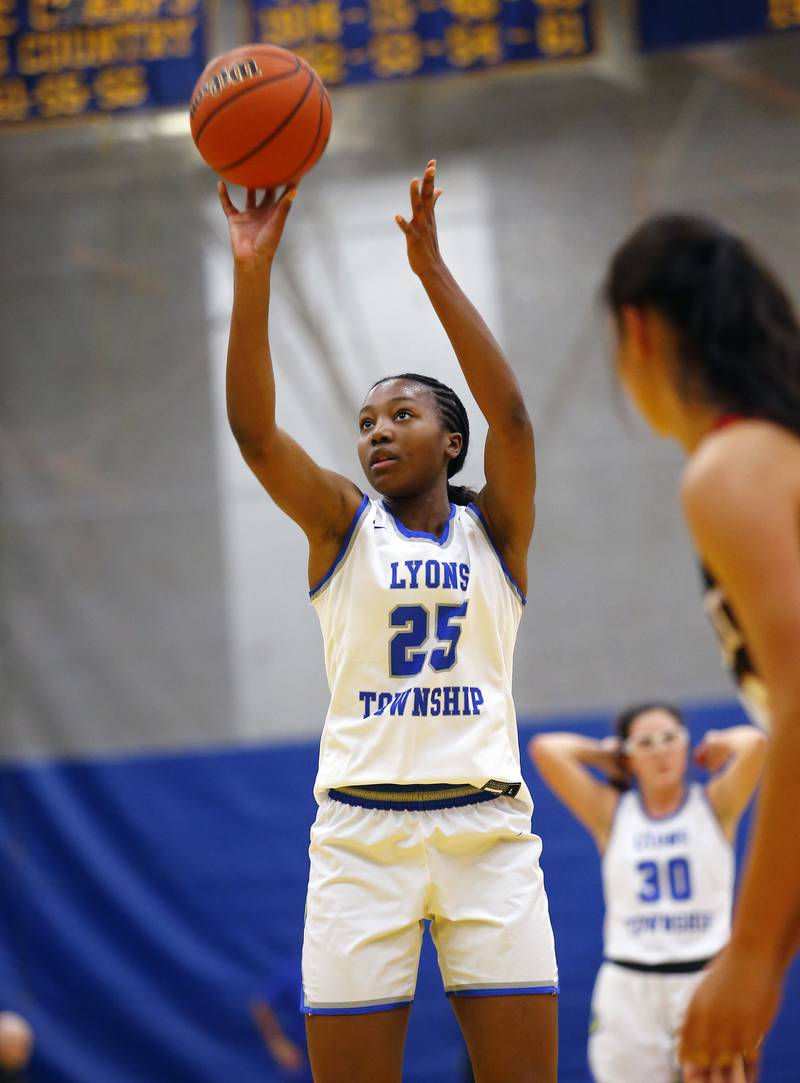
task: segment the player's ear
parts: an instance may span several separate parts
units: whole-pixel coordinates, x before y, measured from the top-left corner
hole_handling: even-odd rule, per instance
[[[447,440],[445,450],[447,457],[453,460],[460,454],[463,446],[463,435],[460,433],[446,433]]]
[[[650,356],[652,346],[648,315],[644,309],[631,305],[623,305],[619,313],[619,326],[620,338],[625,345],[628,358],[638,362],[643,362]]]

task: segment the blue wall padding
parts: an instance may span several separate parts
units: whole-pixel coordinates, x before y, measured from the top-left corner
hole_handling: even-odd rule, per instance
[[[307,744],[200,751],[134,758],[21,764],[0,768],[0,997],[0,1006],[20,1009],[34,1023],[38,1040],[33,1083],[218,1083],[223,1080],[271,1083],[278,1079],[248,1014],[248,1000],[269,985],[269,978],[297,949],[301,935],[316,746]],[[536,802],[535,828],[544,838],[543,860],[561,972],[561,1083],[588,1083],[585,1044],[591,986],[601,952],[600,866],[591,840],[525,766]],[[427,937],[407,1047],[405,1083],[461,1083],[464,1063],[463,1046],[436,969],[435,955]],[[797,1083],[800,1060],[800,968],[795,966],[787,986],[783,1011],[766,1046],[763,1083]],[[737,706],[728,704],[689,710],[692,731],[742,720]],[[598,736],[608,716],[584,716],[538,724],[536,729],[568,728]],[[523,750],[535,727],[521,726]]]
[[[639,42],[644,51],[688,46],[759,34],[776,30],[769,17],[769,0],[639,0],[638,7]]]

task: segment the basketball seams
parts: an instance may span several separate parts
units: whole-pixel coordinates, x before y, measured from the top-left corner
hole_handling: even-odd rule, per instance
[[[202,156],[214,171],[230,182],[249,187],[275,187],[289,183],[313,168],[328,144],[332,115],[330,96],[322,80],[303,57],[286,49],[262,43],[239,47],[217,57],[199,77],[192,94],[192,104],[198,97],[198,106],[191,118],[193,139]],[[280,182],[270,179],[281,174],[288,178]],[[302,86],[301,70],[309,76]],[[256,145],[247,147],[251,140],[257,140]],[[228,164],[219,164],[224,155]],[[319,95],[314,97],[315,85]]]
[[[212,76],[214,65],[225,59],[230,63],[242,60],[257,58],[265,54],[270,58],[287,61],[298,61],[302,64],[308,64],[298,54],[280,46],[267,43],[254,42],[250,44],[237,47],[217,57],[210,61],[200,76],[199,81],[204,81]]]
[[[211,120],[217,117],[229,106],[241,100],[243,96],[273,83],[290,78],[298,73],[305,66],[300,63],[300,58],[296,58],[296,63],[294,67],[285,73],[265,78],[241,88],[236,94],[231,94],[223,101],[218,103],[217,108],[207,115],[198,129],[194,137],[196,145],[200,148],[201,137]]]
[[[310,149],[295,169],[288,174],[285,178],[276,183],[275,188],[287,183],[301,173],[309,160],[316,160],[322,151],[317,151],[317,147],[323,126],[325,102],[328,98],[327,92],[320,80],[315,75],[314,79],[320,91],[320,103],[317,129],[312,140]]]
[[[303,94],[292,109],[272,132],[244,155],[234,161],[216,167],[220,173],[238,168],[254,156],[259,153],[287,127],[304,104],[313,86],[317,81],[313,72],[309,69],[305,69],[309,75],[309,79]]]

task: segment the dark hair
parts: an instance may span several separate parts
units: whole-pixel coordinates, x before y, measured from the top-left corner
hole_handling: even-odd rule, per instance
[[[613,255],[603,289],[604,300],[617,317],[624,305],[654,309],[669,321],[679,336],[679,392],[687,398],[698,397],[725,411],[769,420],[800,433],[800,327],[789,296],[772,271],[765,267],[745,242],[711,220],[689,215],[665,214],[650,218],[637,228]]]
[[[613,721],[611,727],[613,735],[623,744],[627,741],[634,723],[641,715],[654,710],[661,710],[671,715],[682,727],[687,728],[681,711],[674,705],[660,701],[646,701],[629,706],[619,713]],[[618,757],[619,776],[610,776],[608,780],[611,785],[623,794],[631,789],[634,783],[633,776],[627,767],[624,752],[620,749]]]
[[[462,446],[457,456],[449,461],[447,468],[448,479],[460,471],[466,459],[468,450],[470,433],[468,416],[462,401],[453,389],[434,378],[413,373],[402,373],[395,376],[387,376],[376,382],[373,386],[393,380],[405,380],[418,383],[432,392],[443,425],[447,431],[460,433],[462,437]],[[467,505],[475,501],[478,495],[475,491],[465,486],[451,485],[448,481],[447,490],[448,498],[453,504]]]
[[[658,710],[668,713],[683,727],[687,728],[686,723],[679,708],[672,704],[659,701],[646,701],[628,707],[618,714],[612,723],[612,733],[623,743],[627,741],[634,722],[643,714],[651,711]]]

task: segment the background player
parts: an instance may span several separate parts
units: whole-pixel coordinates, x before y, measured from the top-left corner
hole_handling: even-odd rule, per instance
[[[33,1029],[24,1017],[13,1011],[1,1011],[0,1016],[0,1083],[24,1083],[28,1077],[26,1071],[33,1054],[34,1038]]]
[[[300,982],[301,964],[299,950],[297,955],[291,955],[274,970],[250,1002],[250,1013],[263,1039],[266,1048],[280,1078],[288,1083],[312,1083],[303,1018],[298,1009],[298,990]]]
[[[227,376],[229,421],[245,460],[274,500],[305,531],[309,544],[309,585],[323,633],[331,702],[323,735],[315,793],[320,805],[312,836],[303,958],[303,989],[312,1070],[317,1083],[400,1080],[403,1043],[414,988],[424,918],[430,919],[445,985],[468,1044],[477,1082],[555,1083],[557,970],[538,855],[542,844],[530,831],[531,800],[522,782],[511,683],[513,646],[524,600],[535,482],[533,430],[517,380],[494,338],[440,257],[435,222],[435,162],[429,162],[422,180],[411,182],[412,221],[398,217],[412,270],[419,276],[489,427],[484,456],[486,484],[478,495],[447,484],[466,457],[470,427],[461,400],[436,380],[411,374],[380,381],[368,392],[359,414],[359,457],[367,479],[384,499],[370,501],[352,481],[317,465],[275,422],[275,389],[267,338],[270,269],[295,190],[277,200],[269,191],[258,205],[253,191],[239,213],[221,184],[220,197],[230,228],[235,277]]]
[[[716,774],[705,786],[687,783],[689,733],[678,709],[668,704],[648,703],[628,708],[614,721],[614,735],[601,741],[567,732],[537,734],[529,745],[532,760],[551,789],[590,832],[601,854],[605,904],[604,959],[595,984],[589,1045],[589,1063],[596,1083],[672,1083],[678,1076],[677,1042],[686,1006],[702,970],[728,940],[734,880],[734,842],[738,822],[755,788],[765,753],[766,738],[750,725],[708,731],[694,754],[695,763]],[[608,781],[598,779],[591,769],[603,771]],[[621,794],[633,782],[636,788]]]
[[[605,290],[617,338],[617,374],[640,413],[656,433],[677,440],[689,457],[680,488],[684,513],[704,566],[707,608],[721,640],[724,656],[755,719],[769,719],[771,735],[753,833],[729,945],[702,980],[687,1014],[682,1048],[687,1080],[712,1078],[712,1069],[724,1070],[738,1052],[755,1061],[758,1044],[777,1011],[783,977],[800,941],[800,850],[795,839],[800,810],[800,326],[784,288],[743,241],[712,221],[690,216],[664,215],[645,222],[621,246],[611,260]]]

